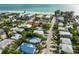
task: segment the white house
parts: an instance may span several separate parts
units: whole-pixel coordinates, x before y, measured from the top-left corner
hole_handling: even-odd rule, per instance
[[[58,27],[58,30],[61,31],[67,31],[69,30],[65,27]]]
[[[43,36],[44,32],[41,30],[34,30],[34,33],[42,34]]]
[[[25,29],[21,28],[18,28],[17,27],[9,29],[15,33],[18,32],[21,32]]]
[[[18,28],[17,27],[16,32],[21,32],[25,30],[22,28]]]
[[[45,18],[50,19],[51,17],[51,15],[46,15]]]
[[[31,28],[33,26],[29,24],[22,24],[18,26],[20,27],[27,28]]]
[[[64,24],[60,22],[59,21],[58,26],[62,26],[63,28]]]
[[[62,17],[58,17],[58,19],[60,22],[64,22],[64,17],[60,16]]]
[[[70,32],[64,31],[59,31],[60,38],[62,36],[72,37],[72,34]]]
[[[16,40],[22,37],[22,35],[17,33],[15,34],[10,38]]]
[[[26,23],[27,28],[31,28],[32,26],[33,25],[27,24]]]
[[[73,50],[72,45],[64,44],[60,44],[59,47],[59,53],[64,53],[62,52],[69,54],[73,54],[74,53]]]
[[[71,39],[69,38],[65,38],[61,37],[60,39],[60,43],[63,44],[70,44],[71,46],[72,42],[71,44]]]
[[[37,27],[36,31],[35,29],[34,32],[35,33],[36,33],[44,35],[44,32],[42,28],[41,27]]]
[[[41,18],[44,16],[41,14],[40,14],[35,17]]]

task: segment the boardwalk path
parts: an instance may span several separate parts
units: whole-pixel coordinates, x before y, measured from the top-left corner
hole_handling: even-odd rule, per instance
[[[56,20],[56,16],[55,18],[54,16],[51,22],[51,27],[50,27],[48,36],[47,41],[46,43],[47,47],[44,53],[45,54],[49,54],[50,52],[50,47],[52,36],[52,30]]]

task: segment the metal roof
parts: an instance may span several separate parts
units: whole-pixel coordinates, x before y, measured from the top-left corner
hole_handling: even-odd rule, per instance
[[[64,44],[60,44],[59,46],[59,50],[60,54],[62,50],[63,51],[66,53],[70,53],[69,54],[73,53],[72,45]]]
[[[61,37],[60,40],[62,44],[71,44],[71,39],[69,38],[65,38]]]
[[[35,45],[27,43],[22,43],[20,47],[20,49],[23,53],[28,54],[34,54],[36,49]]]

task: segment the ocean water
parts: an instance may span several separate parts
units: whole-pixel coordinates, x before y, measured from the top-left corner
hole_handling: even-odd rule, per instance
[[[37,12],[53,12],[57,10],[66,11],[73,11],[78,12],[79,10],[79,5],[67,4],[0,4],[0,11],[24,11]]]

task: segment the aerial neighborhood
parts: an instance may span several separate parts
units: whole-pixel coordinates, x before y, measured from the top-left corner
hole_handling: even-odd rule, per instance
[[[74,15],[74,12],[72,11],[67,11],[63,12],[63,11],[58,10],[53,13],[43,13],[37,12],[39,13],[31,12],[19,12],[21,13],[17,12],[4,12],[0,13],[0,54],[74,54],[79,53],[79,15]]]

